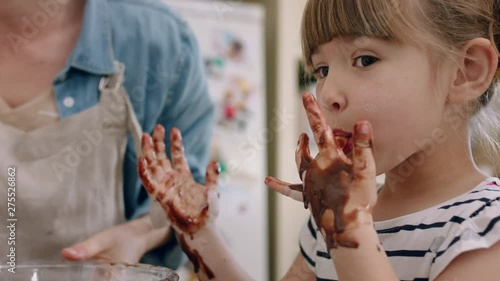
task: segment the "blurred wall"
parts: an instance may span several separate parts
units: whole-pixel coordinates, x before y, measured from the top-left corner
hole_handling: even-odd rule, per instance
[[[278,148],[276,152],[277,160],[277,176],[281,179],[292,182],[300,182],[296,169],[294,152],[295,152],[298,137],[301,132],[297,132],[298,117],[303,116],[296,111],[302,108],[296,103],[301,100],[297,98],[298,89],[298,61],[301,57],[300,26],[303,11],[306,0],[278,0],[280,5],[278,11],[278,64],[277,91],[278,107],[281,111],[282,106],[286,113],[293,115],[293,119],[278,136]],[[277,214],[277,260],[277,275],[280,279],[287,270],[299,252],[298,239],[301,227],[309,214],[308,210],[305,210],[303,204],[292,200],[283,196],[279,196],[276,202],[278,207]]]
[[[302,13],[305,6],[306,0],[262,0],[267,10],[267,60],[268,64],[267,73],[268,94],[269,98],[268,117],[269,121],[268,128],[275,132],[275,138],[269,147],[270,174],[286,181],[295,182],[300,182],[296,170],[294,154],[299,133],[297,127],[300,108],[298,94],[297,64],[301,57],[300,28]],[[271,280],[279,280],[286,272],[299,252],[298,240],[300,229],[309,214],[304,208],[302,203],[271,193],[270,198],[270,206],[274,211],[274,216],[271,220],[271,233],[274,249],[271,249],[272,266],[271,271],[274,276]]]
[[[234,0],[234,2],[251,2],[263,4],[266,10],[266,58],[267,126],[270,136],[268,146],[268,174],[283,180],[293,182],[299,182],[295,164],[294,154],[298,136],[298,119],[303,116],[297,111],[302,109],[298,95],[298,62],[301,58],[300,27],[302,12],[307,0]],[[270,245],[269,253],[270,257],[270,280],[280,280],[292,263],[299,252],[298,239],[301,226],[306,220],[309,214],[301,202],[297,202],[269,191],[269,223]]]

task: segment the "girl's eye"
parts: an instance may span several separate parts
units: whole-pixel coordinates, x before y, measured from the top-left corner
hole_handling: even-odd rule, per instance
[[[329,69],[329,67],[325,66],[317,68],[314,72],[315,76],[319,79],[324,78],[328,75]]]
[[[355,62],[355,66],[358,67],[362,68],[367,67],[377,62],[379,59],[375,57],[371,56],[360,56],[356,58]]]

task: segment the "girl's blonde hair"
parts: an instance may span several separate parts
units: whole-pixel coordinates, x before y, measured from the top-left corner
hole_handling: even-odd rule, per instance
[[[304,11],[302,26],[302,45],[304,58],[308,67],[312,69],[312,56],[319,46],[339,36],[353,36],[362,35],[370,37],[382,38],[390,41],[399,42],[412,41],[431,51],[431,60],[436,64],[441,59],[457,53],[459,49],[472,39],[480,37],[489,39],[496,46],[497,56],[500,49],[500,0],[309,0]],[[495,110],[500,109],[500,62],[496,74],[488,90],[475,101],[469,105],[473,118],[469,120],[474,132],[474,141],[478,143],[493,157],[499,153],[500,121],[499,115]]]

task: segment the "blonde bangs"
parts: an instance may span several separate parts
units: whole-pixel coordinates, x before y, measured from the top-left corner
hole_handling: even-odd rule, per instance
[[[311,57],[319,46],[341,36],[354,36],[361,35],[380,38],[402,42],[410,27],[406,12],[402,8],[399,0],[309,0],[304,11],[301,30],[303,54],[309,68],[312,66]],[[411,5],[405,5],[406,9]]]

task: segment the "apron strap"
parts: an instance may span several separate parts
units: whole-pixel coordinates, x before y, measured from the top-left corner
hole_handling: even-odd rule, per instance
[[[142,154],[141,142],[142,134],[142,129],[136,117],[133,107],[123,86],[125,66],[121,63],[117,61],[114,61],[114,66],[116,71],[113,75],[109,76],[102,77],[99,84],[99,89],[101,93],[111,92],[114,93],[120,92],[125,100],[127,108],[127,130],[131,135],[133,140],[135,152],[138,159]]]
[[[137,160],[141,155],[142,157],[142,152],[141,141],[143,132],[141,126],[140,126],[138,121],[133,110],[133,107],[127,95],[125,95],[126,97],[126,101],[129,113],[127,118],[128,120],[128,130],[130,133],[132,137],[134,145]]]
[[[142,155],[141,141],[143,132],[141,127],[138,121],[132,105],[124,87],[123,88],[125,65],[117,61],[114,61],[115,69],[117,70],[113,75],[102,78],[99,84],[99,89],[102,94],[107,92],[118,93],[125,99],[127,110],[127,131],[131,134],[137,159]],[[151,196],[149,196],[151,207],[149,212],[154,228],[160,228],[169,225],[164,211],[159,202]]]

